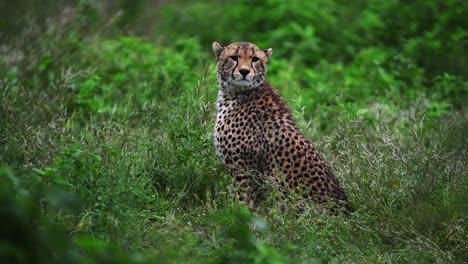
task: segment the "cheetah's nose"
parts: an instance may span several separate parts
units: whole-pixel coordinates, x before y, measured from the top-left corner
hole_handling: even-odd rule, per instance
[[[243,77],[246,77],[250,72],[250,70],[246,69],[240,69],[239,71]]]

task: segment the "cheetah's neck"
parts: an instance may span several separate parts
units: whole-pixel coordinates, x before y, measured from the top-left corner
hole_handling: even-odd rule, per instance
[[[220,85],[220,88],[218,94],[218,102],[229,101],[234,101],[239,100],[251,95],[259,92],[269,87],[269,82],[265,81],[257,87],[245,89],[244,87],[240,88],[241,87],[233,87],[225,88],[223,89]]]

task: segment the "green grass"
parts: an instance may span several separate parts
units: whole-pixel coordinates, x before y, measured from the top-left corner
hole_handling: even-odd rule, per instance
[[[466,66],[461,58],[460,46],[467,33],[463,25],[465,18],[452,7],[465,2],[450,1],[445,5],[432,1],[404,5],[392,1],[378,9],[378,1],[359,1],[358,6],[330,1],[311,4],[313,12],[301,12],[302,0],[283,4],[268,0],[263,8],[255,0],[224,6],[218,1],[181,1],[176,4],[164,4],[160,12],[146,1],[123,1],[112,8],[123,11],[117,18],[88,1],[70,1],[67,15],[59,12],[51,0],[44,4],[50,15],[49,21],[41,20],[41,11],[35,11],[35,1],[0,6],[3,15],[0,54],[0,178],[0,258],[8,263],[104,263],[331,263],[401,262],[405,263],[464,262],[468,259],[467,214],[467,95]],[[321,151],[344,187],[356,211],[349,218],[333,217],[316,211],[313,206],[300,216],[271,202],[259,213],[252,213],[230,200],[230,176],[217,156],[212,140],[217,91],[211,41],[233,42],[241,39],[253,41],[274,49],[268,76],[288,102],[305,134]],[[16,7],[29,12],[29,16],[15,22],[7,10]],[[394,28],[399,19],[415,23],[412,28]],[[431,10],[426,17],[418,12],[419,8]],[[444,54],[450,54],[453,63],[448,65]],[[153,24],[147,19],[158,12]],[[389,15],[401,9],[396,19]],[[234,35],[227,34],[234,24]],[[296,20],[287,19],[294,12]],[[433,62],[426,60],[433,53]]]

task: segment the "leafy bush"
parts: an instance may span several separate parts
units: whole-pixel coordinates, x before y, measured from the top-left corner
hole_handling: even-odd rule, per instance
[[[66,236],[67,231],[62,224],[54,223],[50,218],[50,213],[47,218],[44,212],[55,209],[62,213],[76,212],[78,208],[77,199],[70,193],[54,190],[48,185],[41,184],[37,182],[28,182],[28,187],[24,188],[25,182],[14,176],[11,170],[7,167],[0,167],[1,188],[0,205],[0,220],[2,227],[0,244],[1,260],[10,263],[61,263],[65,262],[74,263],[100,263],[104,262],[121,263],[149,263],[149,257],[126,255],[105,241],[83,236],[73,241]],[[50,171],[41,175],[46,177],[50,176]],[[87,252],[86,256],[81,252]],[[60,179],[56,177],[55,182]]]

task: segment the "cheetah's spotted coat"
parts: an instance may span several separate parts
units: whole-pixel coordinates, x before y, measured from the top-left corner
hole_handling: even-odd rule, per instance
[[[337,214],[343,207],[347,213],[353,209],[347,202],[346,195],[336,179],[315,148],[302,134],[284,100],[265,78],[267,67],[268,57],[273,53],[271,49],[262,50],[252,43],[242,42],[237,42],[224,47],[214,41],[213,50],[218,60],[217,65],[217,74],[219,89],[217,104],[217,117],[214,134],[214,141],[222,160],[232,175],[237,199],[250,206],[256,207],[264,200],[267,194],[266,182],[273,182],[286,197],[291,191],[299,195],[304,201],[311,200],[318,204],[329,208],[332,214]]]

